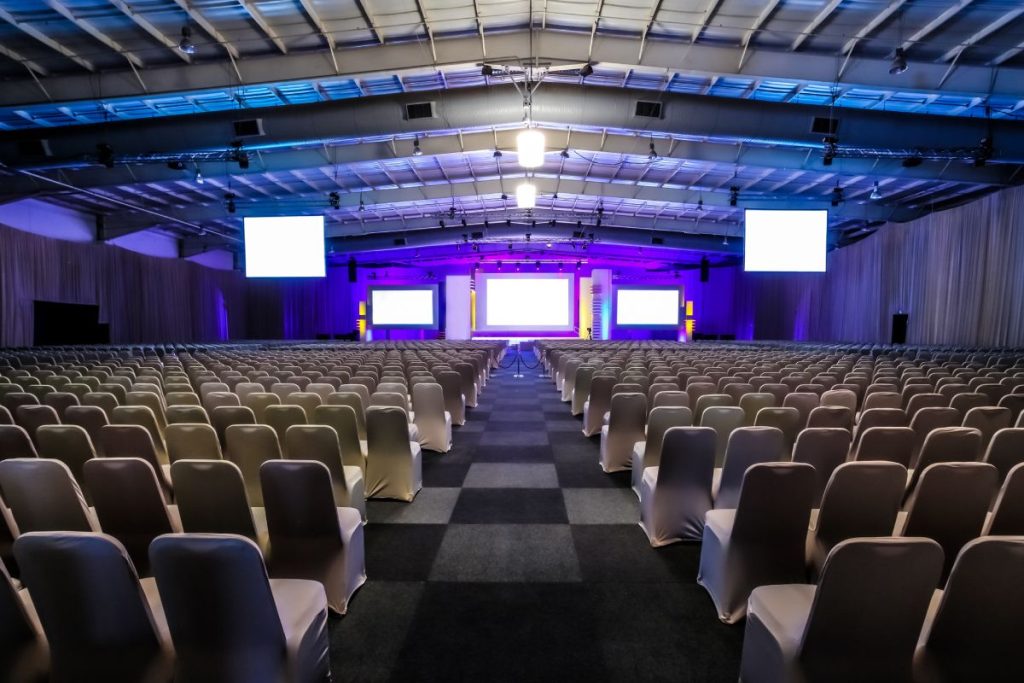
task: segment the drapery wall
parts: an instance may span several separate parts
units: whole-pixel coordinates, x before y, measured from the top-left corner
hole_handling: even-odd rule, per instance
[[[1024,346],[1024,188],[1012,188],[957,208],[933,214],[905,224],[889,224],[862,242],[830,253],[826,274],[736,274],[733,305],[734,327],[739,338],[839,341],[882,343],[890,340],[892,315],[901,311],[909,314],[908,343],[986,346]]]
[[[312,339],[318,334],[350,333],[354,328],[356,320],[353,283],[348,282],[348,268],[328,266],[325,279],[248,279],[248,337],[252,339]]]
[[[109,322],[112,343],[217,341],[246,336],[246,283],[239,273],[215,270],[182,260],[150,257],[103,244],[73,242],[44,237],[0,226],[0,346],[32,345],[33,339],[33,300],[44,300],[100,306],[100,322]]]

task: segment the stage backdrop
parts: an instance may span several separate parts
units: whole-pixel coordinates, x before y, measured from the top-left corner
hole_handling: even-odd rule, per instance
[[[1024,188],[1013,188],[962,206],[904,224],[889,224],[860,243],[829,253],[827,274],[735,274],[733,309],[735,331],[740,338],[783,339],[887,343],[890,339],[892,314],[902,312],[909,314],[908,343],[989,346],[1024,346]]]
[[[217,341],[244,337],[246,332],[246,283],[240,273],[216,270],[183,260],[151,257],[99,243],[79,243],[44,237],[0,226],[0,346],[20,346],[33,344],[33,300],[100,305],[100,323],[109,322],[112,343]]]

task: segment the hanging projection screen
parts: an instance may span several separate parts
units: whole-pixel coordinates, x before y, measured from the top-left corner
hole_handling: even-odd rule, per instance
[[[825,272],[826,266],[828,212],[824,210],[755,210],[745,210],[744,269],[749,272]]]
[[[425,285],[423,286],[370,286],[368,294],[370,327],[437,329],[439,324],[439,289],[437,285]]]
[[[253,278],[325,277],[324,216],[279,216],[275,217],[244,217],[244,242],[246,277]]]
[[[680,309],[680,291],[678,287],[620,287],[616,290],[615,303],[615,324],[619,327],[658,328],[675,328],[679,327]]]
[[[574,276],[570,274],[553,273],[517,274],[486,273],[477,275],[477,332],[573,332],[575,323],[574,308]]]

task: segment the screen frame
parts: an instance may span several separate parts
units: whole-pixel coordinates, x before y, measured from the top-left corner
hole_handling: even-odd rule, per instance
[[[830,212],[826,209],[748,209],[744,209],[743,226],[744,245],[743,256],[743,272],[748,273],[822,273],[827,272],[828,234]],[[748,216],[749,212],[768,213],[817,213],[825,215],[823,232],[824,236],[824,241],[822,259],[821,269],[801,269],[797,270],[789,269],[748,269]]]
[[[612,307],[612,322],[614,327],[626,329],[673,330],[679,329],[682,319],[682,306],[684,302],[684,296],[681,286],[673,285],[618,285],[613,288]],[[676,321],[675,325],[665,324],[618,324],[619,292],[624,290],[641,291],[658,291],[671,290],[677,292],[679,305],[676,309]]]
[[[477,308],[476,313],[476,326],[472,332],[490,334],[499,333],[541,333],[541,335],[554,335],[577,334],[578,317],[577,292],[579,281],[574,273],[557,272],[510,273],[494,272],[479,272],[476,277]],[[569,319],[567,325],[534,325],[494,326],[486,324],[488,300],[487,292],[489,280],[515,280],[564,279],[569,283],[567,300]]]
[[[440,328],[440,288],[439,284],[410,285],[394,284],[372,284],[367,287],[366,308],[367,328],[380,330],[397,329],[436,330]],[[433,323],[428,325],[420,324],[378,324],[373,322],[373,292],[381,290],[399,290],[432,291],[432,311]]]
[[[245,278],[266,280],[279,279],[318,279],[325,278],[327,274],[327,248],[326,217],[322,215],[291,215],[287,216],[243,216],[242,231],[242,251],[245,263]],[[280,220],[297,219],[317,219],[321,220],[321,239],[323,260],[322,261],[322,271],[318,274],[292,275],[250,275],[250,263],[248,246],[249,242],[247,234],[247,222],[251,220],[263,220],[276,219]]]

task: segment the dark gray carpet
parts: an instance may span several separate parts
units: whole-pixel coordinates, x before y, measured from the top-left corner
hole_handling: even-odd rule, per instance
[[[743,627],[721,625],[705,592],[695,582],[700,547],[694,544],[678,544],[654,551],[638,525],[638,503],[629,488],[629,474],[606,475],[598,466],[598,439],[587,439],[548,379],[537,378],[538,370],[526,370],[524,378],[512,378],[513,370],[496,371],[464,427],[456,428],[454,449],[448,454],[424,453],[424,488],[412,504],[371,501],[365,534],[368,582],[351,600],[348,616],[331,622],[331,663],[335,681],[672,681],[676,683],[736,682]]]

